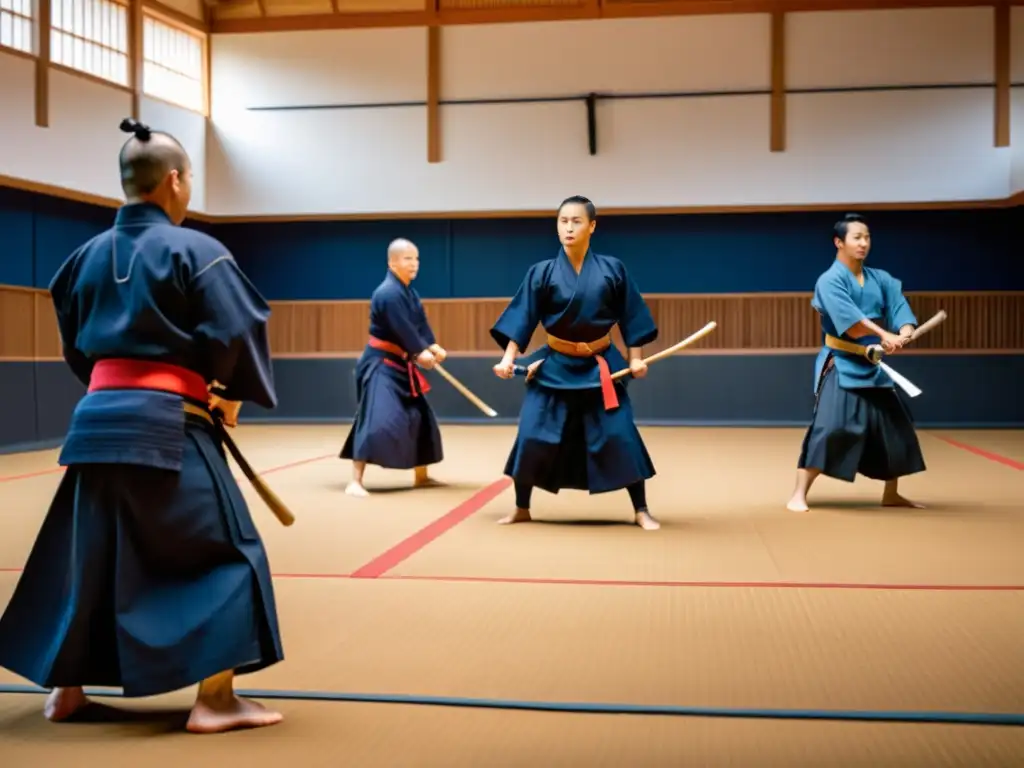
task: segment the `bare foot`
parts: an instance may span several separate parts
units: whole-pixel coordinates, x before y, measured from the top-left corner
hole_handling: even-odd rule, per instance
[[[414,487],[418,488],[431,487],[439,487],[444,484],[428,476],[424,476],[422,477],[416,477],[414,481]]]
[[[645,511],[635,512],[635,523],[645,530],[657,530],[661,528],[660,523],[655,520],[650,514],[651,513]]]
[[[882,507],[903,507],[921,509],[925,509],[924,505],[907,499],[898,494],[887,494],[882,496]]]
[[[532,520],[529,510],[518,508],[516,508],[514,512],[502,518],[498,522],[499,525],[503,525],[526,522],[530,522]]]
[[[345,490],[346,495],[357,497],[367,497],[369,494],[362,484],[353,480],[347,486]]]
[[[48,696],[44,706],[44,717],[53,722],[60,722],[69,718],[81,709],[90,704],[81,687],[72,687],[70,688],[54,688]]]
[[[233,696],[228,702],[198,700],[193,708],[186,726],[189,732],[203,734],[218,733],[236,729],[264,727],[276,724],[283,720],[283,714],[266,709],[261,703]]]
[[[787,504],[786,507],[789,511],[796,512],[803,512],[810,511],[806,501],[802,496],[794,495]]]

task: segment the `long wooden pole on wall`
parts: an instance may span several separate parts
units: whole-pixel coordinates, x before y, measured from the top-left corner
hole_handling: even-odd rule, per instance
[[[996,147],[1009,147],[1011,143],[1011,31],[1010,4],[1004,0],[995,4],[994,14],[995,89],[994,140]]]
[[[774,11],[771,15],[771,84],[770,119],[770,151],[775,152],[784,152],[786,147],[786,111],[785,44],[786,40],[785,29],[786,14],[781,11]]]
[[[441,28],[437,25],[427,26],[427,121],[428,163],[441,163],[440,91]]]
[[[38,0],[38,52],[35,63],[35,122],[37,127],[49,128],[49,78],[51,51],[51,0]]]

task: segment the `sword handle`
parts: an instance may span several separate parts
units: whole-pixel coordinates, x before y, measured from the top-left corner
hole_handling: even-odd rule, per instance
[[[884,348],[880,345],[874,344],[866,347],[865,355],[871,363],[877,365],[883,358],[885,354]]]

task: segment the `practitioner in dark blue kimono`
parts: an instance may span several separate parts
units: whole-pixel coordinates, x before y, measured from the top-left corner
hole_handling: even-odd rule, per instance
[[[68,720],[89,703],[81,686],[116,687],[130,697],[150,696],[200,684],[187,729],[201,734],[278,723],[283,716],[234,695],[233,676],[265,668],[283,659],[271,574],[263,544],[227,462],[209,406],[211,383],[220,382],[215,396],[229,402],[251,401],[272,409],[276,404],[266,326],[270,310],[223,245],[205,234],[181,227],[191,195],[192,169],[187,153],[174,138],[126,119],[121,129],[133,133],[120,152],[121,179],[126,198],[112,227],[71,253],[49,285],[68,366],[88,390],[74,411],[59,460],[66,470],[0,625],[0,665],[51,690],[43,711],[53,721]]]
[[[417,247],[407,239],[396,239],[388,247],[388,273],[371,296],[369,339],[356,367],[357,391],[357,411],[355,420],[340,454],[340,458],[353,460],[353,478],[346,489],[346,494],[362,497],[369,495],[362,481],[367,464],[393,469],[415,469],[414,484],[418,487],[435,485],[426,468],[443,460],[443,446],[436,418],[425,396],[431,388],[417,366],[428,369],[445,360],[446,352],[436,341],[417,292],[410,285],[419,272],[419,253]]]
[[[596,226],[596,208],[590,200],[579,196],[567,198],[558,209],[557,228],[562,247],[554,258],[532,265],[513,299],[490,332],[505,354],[493,370],[501,378],[513,377],[516,356],[526,349],[539,322],[547,333],[546,344],[525,358],[528,380],[516,438],[504,471],[515,480],[516,509],[498,522],[505,524],[531,521],[531,497],[534,486],[554,494],[563,489],[586,490],[593,494],[626,489],[632,502],[635,523],[648,531],[661,527],[647,509],[645,481],[655,475],[655,469],[634,421],[625,379],[613,383],[611,373],[628,365],[608,334],[617,323],[629,353],[629,367],[635,379],[647,375],[641,347],[656,341],[659,332],[643,298],[621,260],[592,252],[589,245]]]
[[[816,359],[814,377],[816,401],[812,423],[806,433],[799,459],[795,492],[786,506],[792,511],[807,511],[807,491],[820,474],[853,483],[857,473],[885,482],[881,503],[886,506],[922,507],[899,494],[898,478],[926,470],[911,416],[897,393],[892,378],[866,357],[866,346],[880,344],[887,355],[897,353],[910,338],[918,322],[897,280],[884,270],[864,266],[871,244],[869,227],[861,216],[848,215],[834,226],[835,261],[816,281],[812,305],[821,317],[824,344]]]

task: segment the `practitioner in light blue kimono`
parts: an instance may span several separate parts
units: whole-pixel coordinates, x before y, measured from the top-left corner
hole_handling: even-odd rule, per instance
[[[273,408],[276,402],[267,332],[270,309],[221,242],[181,225],[190,200],[192,169],[187,153],[174,138],[127,119],[121,129],[133,133],[120,152],[121,181],[128,202],[118,210],[113,226],[76,249],[58,270],[49,286],[68,367],[88,390],[75,409],[59,460],[66,470],[0,624],[0,665],[51,691],[43,711],[52,722],[72,719],[89,704],[82,686],[116,687],[129,697],[153,696],[198,684],[198,694],[186,727],[197,734],[271,725],[283,720],[280,714],[234,694],[235,675],[265,669],[283,659],[271,573],[262,540],[228,464],[210,404],[218,401],[231,426],[242,400]]]
[[[516,357],[527,348],[538,322],[547,331],[546,344],[519,362],[527,362],[528,380],[516,438],[504,471],[515,480],[516,509],[498,522],[505,524],[531,521],[531,497],[534,486],[554,494],[563,489],[586,490],[593,494],[627,489],[632,504],[635,523],[648,531],[661,527],[647,509],[645,481],[656,472],[635,423],[625,379],[613,382],[610,374],[628,366],[634,379],[647,375],[642,348],[658,339],[658,329],[640,292],[621,260],[591,251],[590,243],[596,224],[596,208],[590,200],[577,196],[566,199],[558,209],[557,228],[562,246],[553,258],[532,265],[514,297],[490,332],[505,356],[494,368],[497,376],[510,379],[515,373]],[[617,323],[629,352],[629,364],[612,342],[609,333]]]
[[[792,511],[807,511],[807,491],[820,474],[852,483],[857,473],[884,482],[882,505],[920,507],[899,494],[898,478],[920,472],[926,468],[911,417],[888,374],[866,357],[866,346],[880,344],[887,355],[897,353],[910,338],[918,322],[897,280],[884,270],[864,266],[871,244],[869,227],[862,217],[850,214],[834,226],[835,262],[817,279],[812,305],[821,317],[824,344],[817,357],[814,374],[815,409],[812,422],[805,436],[799,460],[795,492],[786,506]]]

